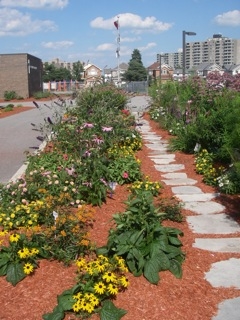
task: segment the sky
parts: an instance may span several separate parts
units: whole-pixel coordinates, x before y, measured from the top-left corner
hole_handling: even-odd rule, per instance
[[[139,49],[143,64],[146,68],[157,61],[157,53],[179,52],[182,48],[182,30],[196,32],[196,36],[186,36],[186,42],[204,41],[216,34],[235,39],[240,39],[240,0],[235,0],[0,0],[0,54],[26,53],[36,56],[44,62],[58,58],[62,61],[71,62],[79,61],[93,64],[102,69],[117,67],[118,63],[129,63],[134,49]],[[118,45],[118,39],[120,39],[120,55],[118,59],[116,53]],[[114,21],[118,21],[119,25],[118,29],[114,26]]]

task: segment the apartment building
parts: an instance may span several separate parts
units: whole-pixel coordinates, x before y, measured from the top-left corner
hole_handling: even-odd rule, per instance
[[[233,39],[226,37],[224,37],[220,34],[214,34],[213,37],[201,42],[186,42],[186,52],[185,59],[186,69],[190,69],[203,63],[213,63],[217,64],[221,66],[226,65],[236,65],[240,64],[240,39]],[[175,53],[166,53],[157,55],[157,61],[160,62],[160,55],[163,59],[164,56],[164,62],[175,68],[182,67],[182,52],[177,52]]]

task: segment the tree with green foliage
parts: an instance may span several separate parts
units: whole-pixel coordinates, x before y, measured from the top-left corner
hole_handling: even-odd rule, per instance
[[[56,81],[71,80],[72,76],[70,70],[66,69],[68,68],[61,67],[57,67],[53,64],[52,63],[50,64],[47,62],[45,62],[43,68],[43,82]]]
[[[147,79],[147,71],[145,67],[143,65],[141,55],[139,50],[138,49],[134,49],[132,56],[128,64],[128,69],[123,76],[124,80],[129,81],[146,81]]]
[[[72,76],[73,74],[73,80],[80,81],[81,81],[82,77],[82,74],[84,70],[83,65],[80,61],[76,61],[78,62],[74,62],[73,65]]]

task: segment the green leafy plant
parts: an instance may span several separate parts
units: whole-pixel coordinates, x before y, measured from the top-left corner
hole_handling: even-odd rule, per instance
[[[58,298],[58,304],[52,312],[43,316],[45,320],[63,319],[66,311],[70,312],[74,312],[77,316],[81,316],[83,318],[88,318],[95,313],[100,313],[101,319],[104,320],[108,320],[109,316],[113,319],[120,319],[127,311],[115,307],[112,301],[108,300],[115,298],[118,293],[123,291],[128,287],[129,282],[125,274],[128,270],[125,265],[124,261],[121,257],[115,256],[109,258],[100,254],[98,257],[91,257],[90,259],[80,258],[76,261],[77,269],[77,284],[72,288],[63,292]]]
[[[6,276],[6,280],[15,286],[18,282],[24,279],[27,275],[31,275],[38,266],[37,260],[41,257],[45,257],[44,249],[38,247],[38,245],[24,234],[17,233],[7,234],[7,232],[0,232],[0,236],[5,236],[6,240],[5,241],[9,244],[0,246],[0,276]]]
[[[17,93],[14,91],[5,91],[4,94],[4,100],[8,101],[10,100],[17,99],[18,97]]]
[[[181,250],[182,243],[177,237],[184,235],[179,229],[163,227],[160,222],[160,216],[163,214],[155,208],[153,202],[153,195],[149,192],[144,192],[135,197],[130,197],[127,203],[127,207],[125,212],[114,215],[114,220],[116,225],[116,229],[110,230],[107,245],[98,249],[98,253],[110,255],[110,256],[115,254],[121,256],[125,259],[127,266],[134,276],[139,276],[143,274],[148,281],[154,284],[159,283],[159,272],[165,270],[170,270],[176,277],[180,278],[182,274],[181,265],[184,259],[184,255]]]

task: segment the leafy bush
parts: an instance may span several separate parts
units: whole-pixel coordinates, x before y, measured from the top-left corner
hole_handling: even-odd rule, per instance
[[[143,274],[150,283],[157,284],[159,281],[159,272],[165,270],[170,270],[176,277],[180,278],[182,274],[181,265],[184,259],[184,255],[181,250],[182,243],[177,237],[184,235],[179,229],[163,227],[160,222],[160,216],[165,215],[153,206],[153,195],[149,192],[144,192],[135,197],[130,197],[126,203],[127,207],[125,212],[114,215],[114,220],[117,228],[110,230],[106,246],[102,247],[97,250],[98,253],[110,256],[117,255],[122,256],[126,262],[127,266],[134,276],[139,276]]]
[[[50,96],[52,95],[51,92],[47,91],[41,91],[33,93],[33,97],[36,99],[40,99],[52,97]]]
[[[16,92],[14,91],[5,91],[4,94],[4,100],[9,101],[9,100],[18,99],[18,96]]]

